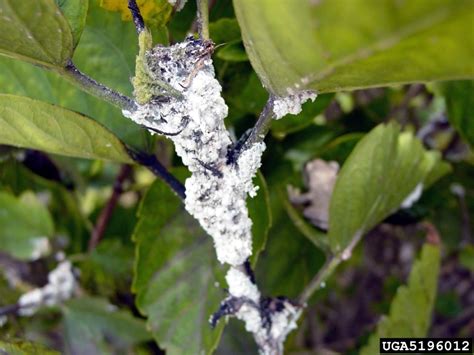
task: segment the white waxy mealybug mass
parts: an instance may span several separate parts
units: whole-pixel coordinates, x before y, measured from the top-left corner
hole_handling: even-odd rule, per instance
[[[165,97],[154,97],[149,103],[139,106],[135,112],[123,113],[139,124],[146,126],[157,132],[170,133],[169,138],[174,142],[176,151],[193,175],[185,181],[186,193],[185,206],[188,212],[195,217],[214,240],[217,256],[220,262],[236,266],[242,264],[251,254],[252,248],[251,229],[252,223],[248,215],[246,204],[247,193],[254,197],[256,190],[251,180],[260,166],[261,156],[265,148],[263,142],[243,151],[236,162],[228,163],[227,154],[232,144],[230,136],[224,125],[224,119],[227,115],[228,109],[221,95],[222,88],[216,79],[210,56],[210,42],[191,39],[170,47],[158,46],[148,51],[146,57],[149,72],[152,76],[167,83],[181,94],[181,98]]]
[[[40,307],[45,306],[53,306],[72,297],[73,294],[77,287],[77,286],[73,272],[71,262],[66,260],[59,263],[57,267],[48,274],[48,283],[44,286],[40,288],[36,288],[22,295],[19,300],[18,303],[20,307],[18,313],[23,316],[31,316],[35,314]]]
[[[313,91],[297,91],[286,96],[280,97],[275,97],[273,104],[273,112],[276,120],[282,118],[288,114],[297,115],[302,111],[302,104],[309,100],[314,101],[318,95]]]

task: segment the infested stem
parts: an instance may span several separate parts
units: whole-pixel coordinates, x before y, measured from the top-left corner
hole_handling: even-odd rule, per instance
[[[132,111],[136,110],[136,103],[130,98],[111,89],[89,77],[77,69],[73,62],[70,59],[64,69],[62,69],[60,73],[67,79],[84,91],[105,101],[123,110]]]
[[[197,2],[197,14],[198,18],[197,20],[199,37],[204,40],[208,40],[210,39],[209,32],[209,5],[208,0],[196,0]]]
[[[289,332],[296,328],[296,321],[301,312],[302,306],[284,297],[263,297],[255,282],[254,274],[247,261],[252,253],[251,222],[246,204],[247,195],[255,196],[256,190],[252,180],[260,165],[265,145],[263,141],[275,114],[298,112],[298,105],[305,101],[308,95],[280,99],[270,96],[254,128],[233,146],[230,135],[224,124],[228,109],[221,95],[222,87],[216,79],[211,57],[213,44],[209,41],[208,15],[209,9],[209,0],[197,0],[198,11],[197,18],[200,39],[188,38],[184,41],[168,47],[156,47],[151,50],[151,41],[147,41],[146,30],[139,34],[140,52],[137,58],[136,78],[140,79],[140,73],[146,73],[146,80],[134,80],[135,95],[140,104],[135,112],[124,112],[125,116],[159,134],[167,136],[175,145],[176,152],[192,175],[186,179],[186,191],[181,183],[176,181],[158,162],[155,157],[143,153],[129,152],[134,160],[162,177],[185,202],[185,209],[197,219],[206,232],[213,238],[218,261],[231,266],[226,275],[228,295],[211,319],[213,326],[222,316],[234,316],[244,322],[247,330],[252,333],[262,354],[282,354],[284,340]],[[158,84],[167,83],[181,94],[179,98],[164,94],[164,100],[149,100],[155,95],[149,83]],[[136,92],[141,92],[146,100],[140,100]],[[143,49],[149,49],[145,61]],[[158,79],[148,73],[160,73]],[[274,107],[280,108],[276,113]]]

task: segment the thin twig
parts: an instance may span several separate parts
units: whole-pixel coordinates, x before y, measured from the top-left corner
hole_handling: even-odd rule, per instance
[[[228,155],[228,161],[233,163],[237,160],[241,153],[255,144],[263,141],[270,128],[272,121],[274,117],[273,108],[273,103],[274,99],[273,96],[270,96],[265,106],[260,114],[259,118],[257,122],[249,134],[245,133],[249,137],[241,137],[234,146]]]
[[[302,304],[306,304],[312,295],[323,286],[327,279],[334,271],[341,262],[342,258],[333,255],[333,256],[328,257],[325,263],[319,271],[305,288],[299,298],[299,302]]]
[[[127,150],[131,158],[137,163],[146,167],[153,173],[157,176],[161,178],[165,183],[169,185],[172,189],[181,199],[185,200],[185,186],[163,166],[158,160],[156,156],[141,152],[137,152],[130,149]]]
[[[353,250],[359,242],[363,236],[362,229],[353,236],[346,247],[341,251],[336,254],[330,255],[327,258],[325,263],[315,276],[305,288],[300,296],[299,300],[303,304],[307,302],[313,294],[315,292],[322,287],[326,281],[332,274],[340,263],[350,258]]]
[[[12,304],[14,305],[9,305],[1,307],[0,308],[0,317],[2,317],[11,314],[16,314],[20,308],[21,308],[19,304]]]
[[[128,7],[132,15],[134,23],[136,28],[137,34],[140,34],[145,28],[145,24],[139,8],[136,2],[136,0],[128,0]]]
[[[65,68],[60,71],[67,79],[84,91],[116,106],[123,110],[126,110],[132,112],[136,109],[136,103],[130,98],[113,90],[98,82],[79,71],[71,60],[69,60]]]
[[[274,102],[274,98],[271,94],[264,108],[261,113],[257,122],[252,130],[248,139],[245,145],[247,147],[252,145],[263,141],[270,128],[272,121],[274,117],[273,108]]]
[[[98,218],[91,235],[88,246],[88,251],[90,252],[95,249],[98,244],[102,238],[115,208],[119,199],[119,198],[123,191],[123,184],[125,180],[129,177],[132,170],[131,165],[123,164],[117,176],[113,186],[113,190],[111,195],[107,203],[102,210]]]
[[[209,5],[208,0],[196,0],[197,2],[197,15],[198,33],[200,38],[204,40],[208,40],[210,39],[209,32]]]

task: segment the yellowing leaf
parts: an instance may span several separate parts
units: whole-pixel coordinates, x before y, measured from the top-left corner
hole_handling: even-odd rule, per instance
[[[159,27],[166,24],[170,18],[172,11],[172,7],[167,0],[137,0],[137,4],[147,25],[151,27]],[[132,17],[129,9],[128,8],[128,0],[100,0],[100,6],[107,10],[120,12],[123,21],[131,21]]]

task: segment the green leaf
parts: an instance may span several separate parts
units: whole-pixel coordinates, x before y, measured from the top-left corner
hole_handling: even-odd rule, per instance
[[[220,49],[218,51],[216,55],[220,59],[231,62],[243,62],[248,61],[248,57],[243,46],[241,40],[232,42],[225,45]]]
[[[116,306],[109,304],[106,300],[97,298],[82,297],[66,302],[62,308],[67,354],[93,354],[116,353],[130,347],[135,344],[151,340],[151,336],[147,331],[143,320],[135,318],[129,313],[122,310],[118,310]]]
[[[457,130],[464,139],[474,148],[474,81],[452,81],[444,83],[442,87],[445,96],[447,108],[448,118],[450,122]]]
[[[135,57],[138,51],[137,38],[133,21],[123,22],[118,14],[107,11],[99,6],[99,1],[90,1],[86,25],[79,44],[74,53],[73,61],[79,69],[96,80],[121,93],[130,96],[132,95],[132,85],[130,79],[134,76],[135,64]],[[150,134],[144,129],[123,116],[119,110],[107,104],[103,104],[97,109],[98,113],[89,114],[110,129],[119,137],[128,144],[145,150],[150,146],[151,138]],[[80,111],[87,114],[89,102],[82,102]],[[69,102],[73,105],[79,105],[71,101],[77,96],[70,92]]]
[[[107,297],[112,297],[118,292],[129,290],[133,266],[133,246],[123,245],[118,239],[104,239],[98,245],[88,256],[85,260],[81,260],[80,266],[81,274],[81,282],[87,289]]]
[[[229,91],[224,93],[226,102],[234,109],[230,111],[231,118],[233,114],[239,117],[248,114],[252,114],[258,116],[268,98],[268,94],[261,84],[256,74],[252,71],[248,78],[242,79],[243,74],[239,71],[236,71],[235,76],[230,77],[228,81],[232,83],[232,86]],[[243,81],[242,86],[238,85],[239,79]]]
[[[379,339],[384,337],[395,338],[422,338],[426,336],[431,322],[431,315],[436,295],[438,274],[440,265],[440,249],[438,245],[429,244],[425,244],[422,249],[420,258],[415,263],[410,274],[407,286],[401,286],[397,291],[391,305],[389,315],[381,320],[377,326],[376,332],[371,336],[368,343],[360,352],[361,355],[371,355],[379,353]]]
[[[72,32],[73,38],[73,47],[77,46],[86,22],[87,13],[89,2],[88,0],[55,0],[57,4],[68,21]]]
[[[74,111],[80,112],[92,118],[108,128],[122,140],[129,145],[141,150],[146,150],[148,134],[144,129],[130,120],[123,117],[119,109],[78,89],[55,73],[44,70],[23,62],[17,61],[7,58],[0,58],[0,65],[2,69],[0,72],[0,91],[3,93],[25,96],[62,106]]]
[[[131,95],[132,91],[132,85],[130,79],[134,75],[135,63],[135,57],[138,51],[137,38],[136,32],[132,21],[128,22],[123,22],[117,13],[107,11],[99,6],[99,1],[91,1],[87,18],[86,26],[82,35],[81,40],[74,54],[74,61],[78,68],[79,68],[88,75],[110,87],[127,95]]]
[[[255,265],[258,259],[259,255],[265,248],[268,235],[268,231],[272,223],[272,217],[271,215],[268,189],[264,177],[259,170],[255,179],[254,178],[254,183],[258,188],[258,193],[256,197],[247,199],[247,204],[249,212],[249,216],[252,221],[252,239],[253,249],[251,259],[252,265]]]
[[[169,354],[199,354],[203,352],[210,353],[216,348],[225,323],[220,323],[216,329],[211,329],[208,319],[211,314],[217,310],[224,295],[220,288],[215,286],[216,278],[223,282],[223,271],[217,262],[211,239],[205,234],[196,221],[185,212],[181,203],[178,199],[163,182],[157,180],[151,187],[141,203],[139,218],[133,237],[136,244],[136,260],[133,291],[137,293],[137,305],[141,312],[148,316],[148,326],[157,342]]]
[[[59,355],[60,353],[56,351],[50,350],[46,348],[40,344],[18,339],[19,340],[15,340],[9,339],[5,341],[0,340],[0,354],[17,355],[29,355],[33,354],[52,355]]]
[[[143,151],[148,150],[151,145],[151,136],[146,130],[123,116],[120,110],[113,106],[78,89],[55,73],[49,72],[22,62],[0,57],[0,92],[5,93],[26,96],[62,106],[82,113],[101,123],[127,144]],[[132,92],[130,80],[134,73],[135,57],[137,50],[137,39],[133,22],[122,22],[119,14],[107,11],[99,7],[98,0],[90,1],[86,27],[74,54],[74,61],[77,67],[88,75],[114,89],[130,96]]]
[[[63,67],[72,54],[73,40],[70,28],[66,20],[57,7],[53,0],[18,1],[8,0],[0,0],[0,54],[48,67]]]
[[[352,248],[357,241],[368,231],[387,216],[399,209],[401,204],[414,190],[420,182],[425,186],[434,181],[430,176],[432,171],[440,172],[439,164],[445,165],[448,163],[440,162],[440,153],[432,151],[425,151],[420,141],[408,132],[401,133],[398,124],[391,123],[387,125],[381,124],[375,128],[360,140],[344,164],[337,179],[330,205],[330,216],[328,237],[331,248],[335,253],[341,252],[348,247]],[[442,174],[436,173],[437,178]]]
[[[310,242],[291,222],[285,210],[284,202],[279,195],[279,191],[284,191],[289,183],[294,184],[296,179],[300,179],[301,174],[291,174],[291,166],[283,160],[281,155],[273,157],[277,160],[272,164],[272,169],[267,172],[266,180],[268,184],[272,221],[272,225],[268,233],[268,240],[264,252],[259,256],[257,267],[255,268],[257,283],[265,295],[284,295],[292,299],[297,298],[305,286],[314,276],[325,260],[325,255]]]
[[[235,12],[241,28],[245,46],[252,64],[266,87],[276,95],[287,95],[287,89],[311,89],[321,92],[329,92],[401,83],[474,77],[474,67],[471,62],[474,55],[474,37],[465,35],[471,32],[474,19],[474,2],[470,0],[422,0],[407,2],[392,0],[333,0],[329,1],[285,0],[234,0]]]
[[[8,253],[16,258],[24,260],[34,260],[42,256],[48,251],[49,245],[48,239],[52,236],[54,231],[53,222],[47,208],[40,203],[32,193],[25,193],[19,198],[5,192],[0,192],[0,250]]]
[[[472,272],[474,272],[474,246],[472,245],[466,245],[459,253],[459,263],[464,267]]]
[[[0,144],[4,144],[35,149],[61,155],[91,159],[101,159],[128,163],[132,162],[123,144],[111,133],[99,124],[83,115],[39,101],[24,97],[0,94]]]
[[[312,244],[291,222],[283,209],[282,202],[277,197],[276,185],[270,192],[270,196],[275,198],[274,202],[277,206],[272,211],[274,222],[268,234],[268,242],[264,253],[260,256],[256,270],[256,274],[259,286],[264,290],[265,294],[278,295],[284,295],[291,298],[295,298],[299,296],[303,289],[314,276],[323,263],[325,257],[323,253]]]
[[[291,161],[293,165],[294,171],[298,171],[300,173],[304,169],[304,165],[311,159],[320,156],[322,150],[342,133],[342,130],[338,127],[323,126],[317,125],[312,125],[303,130],[294,134],[290,135],[283,141],[284,155],[285,160]]]
[[[237,20],[232,18],[221,18],[216,21],[209,24],[209,28],[210,36],[214,43],[218,44],[223,44],[235,41],[241,41],[241,35],[239,26]]]

